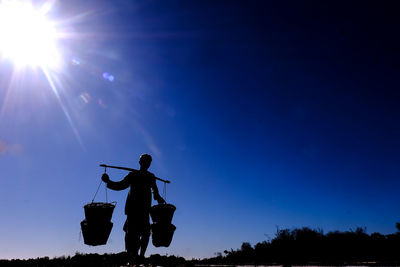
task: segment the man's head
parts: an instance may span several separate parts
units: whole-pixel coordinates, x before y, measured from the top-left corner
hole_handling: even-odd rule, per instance
[[[152,160],[152,159],[151,155],[147,154],[142,154],[140,157],[139,163],[141,167],[140,169],[142,170],[146,170],[150,167]]]

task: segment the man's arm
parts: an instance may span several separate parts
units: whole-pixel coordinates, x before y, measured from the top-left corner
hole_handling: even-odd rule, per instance
[[[154,178],[152,181],[151,187],[153,192],[153,196],[154,200],[155,200],[160,204],[165,203],[165,200],[160,196],[157,186],[155,177],[153,174]]]
[[[114,190],[118,191],[123,190],[128,188],[130,184],[129,178],[130,174],[124,177],[124,179],[118,182],[112,181],[110,180],[108,175],[105,172],[102,176],[102,180],[106,183],[108,188]]]

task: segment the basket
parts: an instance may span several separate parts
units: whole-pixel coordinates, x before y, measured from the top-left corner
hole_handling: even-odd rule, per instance
[[[112,216],[115,205],[114,203],[95,202],[91,202],[91,203],[85,205],[84,208],[86,220],[89,222],[96,222],[100,221],[103,222],[107,222],[111,221]]]
[[[150,213],[153,223],[160,224],[164,224],[168,225],[171,224],[174,213],[176,209],[175,205],[169,204],[159,204],[151,207]]]
[[[92,202],[84,206],[85,218],[81,223],[81,228],[84,241],[85,244],[93,246],[102,245],[106,244],[109,236],[111,232],[113,225],[111,221],[113,211],[115,207],[115,203]]]
[[[164,224],[154,223],[151,225],[152,239],[152,244],[156,247],[162,247],[160,246],[168,247],[170,244],[172,240],[174,233],[176,229],[175,225],[171,224]]]
[[[105,245],[111,232],[113,225],[113,223],[109,221],[90,221],[90,222],[85,219],[81,222],[81,226],[84,242],[87,245],[95,246],[100,245]]]

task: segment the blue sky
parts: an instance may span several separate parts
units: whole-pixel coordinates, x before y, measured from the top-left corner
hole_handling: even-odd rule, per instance
[[[97,166],[101,163],[137,168],[140,154],[149,153],[153,156],[152,173],[173,182],[167,187],[167,201],[178,207],[173,222],[178,227],[170,248],[155,248],[150,245],[147,254],[173,254],[189,258],[209,257],[226,249],[238,248],[244,240],[253,244],[273,237],[277,228],[309,226],[326,230],[347,230],[366,226],[368,232],[393,233],[400,214],[398,187],[400,132],[398,121],[399,20],[391,3],[380,4],[367,1],[347,3],[241,1],[74,1],[56,2],[50,14],[70,36],[61,40],[63,68],[49,71],[48,78],[40,69],[28,68],[16,71],[9,60],[0,60],[0,164],[2,184],[0,188],[0,209],[2,213],[0,258],[20,258],[71,255],[78,251],[91,253],[118,252],[123,251],[123,208],[127,192],[108,192],[109,199],[118,203],[113,216],[114,227],[107,246],[87,247],[79,236],[84,204],[91,201],[104,170]],[[110,179],[121,180],[127,172],[109,169]],[[105,195],[103,187],[96,200],[104,201]]]

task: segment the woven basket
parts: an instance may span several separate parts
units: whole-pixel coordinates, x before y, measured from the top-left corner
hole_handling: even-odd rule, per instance
[[[151,207],[150,213],[153,223],[162,224],[171,224],[174,213],[176,209],[175,205],[169,204],[159,204]]]

